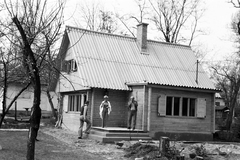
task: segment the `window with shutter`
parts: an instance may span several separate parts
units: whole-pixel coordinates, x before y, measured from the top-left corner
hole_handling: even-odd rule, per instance
[[[205,118],[206,116],[206,99],[204,98],[198,98],[197,101],[197,117],[200,118]]]
[[[77,72],[77,64],[75,60],[72,60],[71,63],[71,71],[75,72],[76,70]]]
[[[72,60],[64,61],[62,67],[62,71],[68,73],[72,72],[76,72],[77,70],[77,64],[75,60],[74,59],[70,59]]]
[[[166,116],[166,95],[160,95],[158,98],[158,116]]]
[[[68,66],[68,61],[63,61],[62,64],[61,71],[63,72],[67,72]]]

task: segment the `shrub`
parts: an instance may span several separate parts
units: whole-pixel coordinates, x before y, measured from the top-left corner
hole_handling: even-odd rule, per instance
[[[207,151],[203,144],[199,145],[201,146],[197,146],[194,148],[197,156],[206,157],[207,157]]]

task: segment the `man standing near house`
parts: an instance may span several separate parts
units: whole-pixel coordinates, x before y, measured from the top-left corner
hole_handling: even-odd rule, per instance
[[[109,101],[108,102],[108,97],[106,94],[104,97],[104,101],[102,101],[99,107],[100,113],[99,113],[102,120],[102,128],[106,127],[106,124],[108,120],[108,117],[111,111],[111,105]]]
[[[78,139],[82,139],[83,127],[85,121],[87,124],[86,128],[84,132],[84,133],[89,134],[91,127],[91,122],[90,122],[88,118],[87,120],[87,113],[89,102],[90,101],[86,101],[84,105],[81,107],[80,114],[80,126],[78,132]]]
[[[138,104],[134,97],[132,96],[131,95],[130,100],[128,103],[128,110],[129,108],[128,117],[128,129],[131,129],[131,123],[132,125],[132,130],[134,130],[136,125],[137,110]],[[133,124],[132,122],[133,120]]]

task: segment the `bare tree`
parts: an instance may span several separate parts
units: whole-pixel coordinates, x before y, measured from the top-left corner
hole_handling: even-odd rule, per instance
[[[224,98],[226,106],[230,109],[226,122],[225,126],[227,130],[230,130],[231,128],[233,115],[235,108],[237,104],[237,96],[239,92],[240,86],[240,65],[239,60],[237,61],[233,60],[231,61],[226,61],[230,63],[225,63],[223,66],[223,63],[217,64],[214,66],[212,66],[213,72],[212,78],[213,76],[216,81],[217,87],[217,88],[222,90],[223,91],[222,95]]]
[[[152,11],[155,14],[150,15],[150,20],[154,23],[156,27],[162,34],[166,42],[175,43],[186,43],[191,46],[192,41],[197,30],[198,22],[202,15],[203,11],[203,10],[199,9],[200,1],[201,0],[159,0],[151,1],[149,0],[149,1]]]
[[[138,7],[139,11],[139,16],[133,16],[133,15],[129,17],[135,19],[139,24],[142,23],[143,23],[144,18],[147,14],[147,9],[148,9],[146,0],[135,0],[136,3]]]
[[[238,44],[238,52],[235,53],[234,58],[229,60],[227,59],[225,63],[222,62],[218,64],[212,66],[213,72],[213,73],[212,77],[216,80],[217,84],[217,87],[223,91],[222,95],[223,95],[225,102],[226,106],[230,109],[226,122],[226,127],[229,131],[230,130],[232,125],[232,121],[234,114],[235,107],[238,105],[237,102],[237,98],[239,93],[240,87],[240,36],[240,30],[239,26],[240,18],[240,12],[233,17],[231,25],[232,26],[232,30],[235,35],[235,43]]]
[[[77,27],[78,26],[91,30],[108,33],[115,33],[118,29],[118,24],[117,19],[114,14],[113,12],[104,10],[101,4],[93,2],[88,4],[86,0],[85,3],[80,5],[81,6],[80,9],[79,14],[81,18],[81,20],[80,18],[81,24],[77,23]]]
[[[34,90],[34,96],[33,105],[31,109],[30,120],[30,126],[28,139],[27,146],[27,160],[34,160],[35,146],[35,142],[40,124],[41,114],[40,102],[41,98],[41,88],[40,69],[48,53],[56,38],[59,34],[63,19],[63,11],[64,3],[61,1],[57,1],[58,3],[53,6],[49,6],[47,0],[29,0],[27,1],[18,1],[14,3],[5,0],[5,6],[8,12],[8,16],[12,23],[11,28],[6,26],[6,29],[11,30],[17,31],[18,34],[12,35],[19,41],[15,44],[17,45],[21,51],[22,58],[21,61],[26,73],[27,74],[32,85]]]
[[[240,0],[230,0],[229,3],[234,4],[232,5],[236,8],[240,8]]]
[[[135,0],[136,6],[137,4],[138,12],[137,14],[130,13],[125,15],[116,14],[116,16],[121,23],[122,25],[123,23],[124,28],[126,28],[128,32],[124,31],[121,32],[122,35],[129,35],[130,32],[130,36],[135,37],[136,37],[135,32],[137,28],[136,25],[132,26],[133,22],[132,20],[136,20],[134,21],[138,23],[137,24],[143,23],[147,18],[148,11],[147,2],[146,0]]]
[[[9,110],[12,106],[21,93],[29,87],[30,83],[21,71],[18,63],[18,58],[14,56],[16,54],[10,50],[15,47],[11,45],[10,48],[10,49],[7,54],[2,50],[1,51],[0,55],[1,59],[0,63],[1,67],[0,85],[2,89],[3,87],[2,100],[3,98],[2,105],[2,112],[0,122],[0,128],[1,128],[3,121],[5,117]],[[7,97],[8,90],[8,86],[10,83],[14,83],[17,82],[24,83],[25,85],[10,101],[7,106],[7,102],[8,96]]]

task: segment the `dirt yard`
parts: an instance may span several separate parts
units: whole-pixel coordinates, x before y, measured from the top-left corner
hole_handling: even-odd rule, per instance
[[[98,142],[94,140],[91,140],[86,137],[80,140],[77,139],[77,133],[75,133],[65,129],[60,129],[45,127],[41,128],[41,132],[45,133],[54,137],[70,145],[72,145],[85,151],[89,152],[93,154],[99,154],[103,155],[106,159],[111,160],[126,160],[144,157],[145,160],[160,159],[162,158],[158,158],[159,152],[158,150],[159,146],[159,142],[157,141],[148,142],[128,141],[122,141],[123,146],[121,147],[115,144],[105,144]],[[207,156],[203,159],[212,160],[240,160],[240,143],[228,143],[224,142],[220,143],[215,142],[213,143],[208,142],[204,143],[191,143],[175,142],[171,142],[170,145],[172,147],[176,150],[181,152],[180,154],[185,156],[185,160],[191,159],[189,155],[197,152],[203,156]]]
[[[81,150],[85,153],[90,153],[90,155],[99,157],[99,159],[103,158],[109,160],[133,160],[136,158],[144,158],[144,160],[166,160],[166,158],[160,158],[159,147],[159,141],[147,141],[149,142],[141,141],[122,141],[118,143],[123,145],[111,144],[105,144],[94,140],[88,139],[87,135],[80,140],[77,139],[77,133],[71,131],[66,129],[58,129],[53,127],[53,124],[46,122],[49,120],[43,120],[41,124],[39,137],[40,143],[44,142],[49,143],[44,139],[46,139],[45,134],[49,136],[48,140],[54,139],[58,142],[64,144],[59,146],[64,150],[69,150],[70,147],[73,153],[77,153]],[[240,160],[240,143],[216,142],[193,143],[175,142],[171,141],[170,145],[171,149],[170,155],[175,155],[178,153],[186,158],[184,160],[191,160],[190,155],[194,155],[196,160],[196,155],[201,155],[206,160]],[[16,148],[16,150],[22,149],[22,147]],[[4,141],[6,138],[2,137]]]

